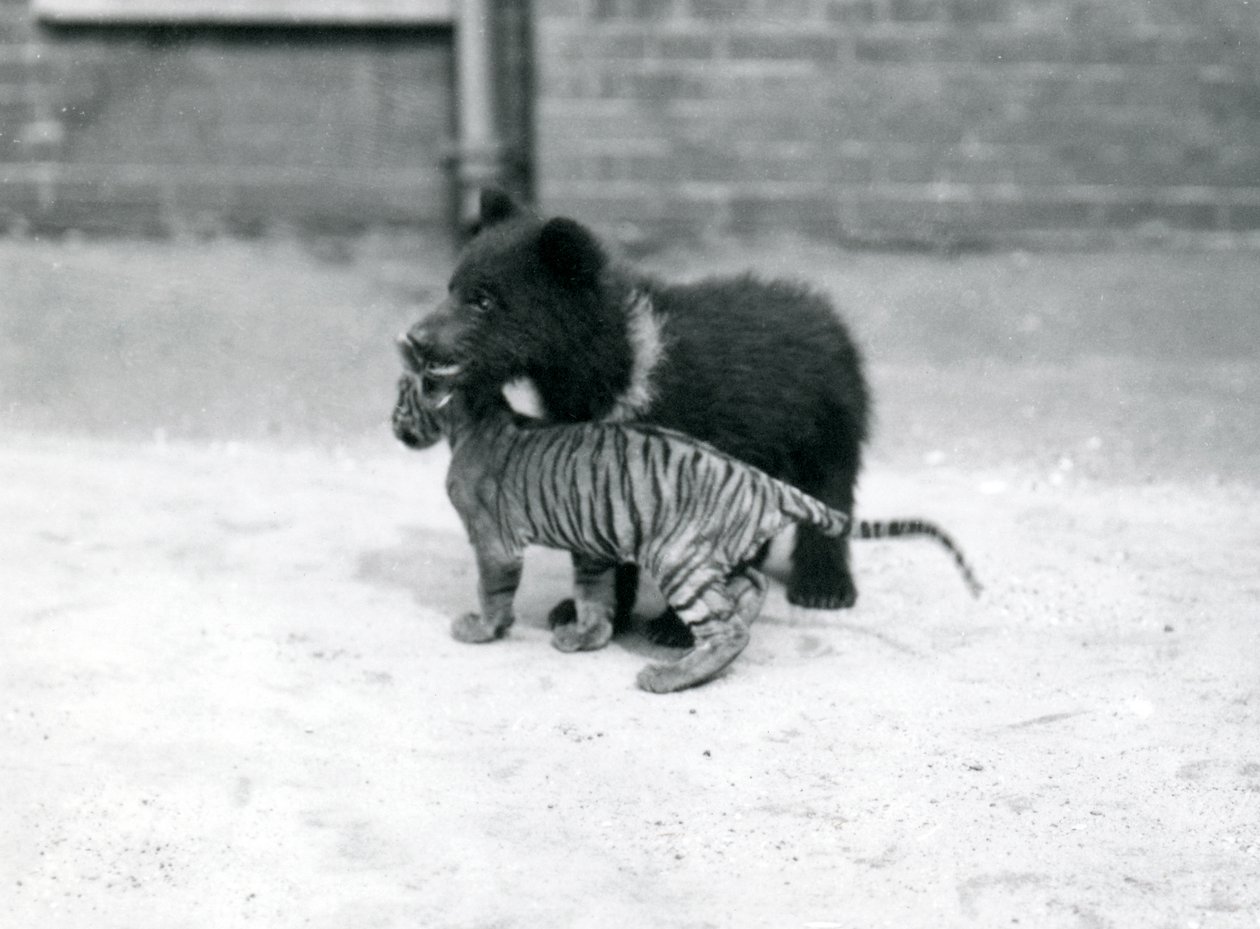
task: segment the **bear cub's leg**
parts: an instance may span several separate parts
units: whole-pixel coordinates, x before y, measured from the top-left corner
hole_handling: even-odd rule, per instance
[[[787,598],[794,605],[812,609],[840,609],[852,607],[857,600],[857,590],[849,569],[849,545],[847,540],[827,538],[812,528],[800,526],[797,530],[797,537],[792,559],[792,569],[788,583]]]
[[[792,567],[787,586],[787,598],[791,604],[813,609],[840,609],[852,607],[856,603],[858,593],[850,569],[849,543],[847,539],[828,538],[812,527],[801,526],[796,529],[796,539],[792,557]],[[821,481],[803,483],[801,489],[830,506],[852,516],[856,473],[851,468],[839,467]]]

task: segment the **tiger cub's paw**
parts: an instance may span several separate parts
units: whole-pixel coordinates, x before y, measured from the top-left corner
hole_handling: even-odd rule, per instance
[[[707,680],[710,675],[697,675],[672,664],[650,664],[641,669],[636,678],[636,684],[642,690],[652,693],[662,694],[674,692],[695,686]]]
[[[563,652],[571,652],[595,650],[604,647],[611,639],[613,632],[613,623],[608,619],[603,618],[586,624],[575,622],[557,626],[553,629],[552,642],[553,646]]]
[[[675,662],[669,663],[649,664],[639,672],[636,682],[641,689],[655,693],[670,693],[704,683],[719,674],[743,651],[749,640],[747,624],[736,615],[726,619],[712,619],[693,627],[697,642],[696,646]]]
[[[460,616],[453,621],[451,628],[451,634],[456,640],[467,643],[484,643],[494,641],[504,636],[510,624],[499,626],[485,622],[479,613],[470,612]]]

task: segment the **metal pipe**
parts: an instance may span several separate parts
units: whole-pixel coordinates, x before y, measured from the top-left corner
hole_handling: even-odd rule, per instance
[[[455,39],[456,53],[457,152],[458,218],[464,228],[471,226],[478,218],[479,191],[485,186],[499,183],[502,178],[502,146],[497,134],[494,108],[493,43],[488,0],[459,0]]]

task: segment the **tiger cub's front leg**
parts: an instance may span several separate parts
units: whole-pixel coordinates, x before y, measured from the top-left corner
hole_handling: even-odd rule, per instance
[[[553,626],[553,645],[561,651],[568,652],[599,649],[607,644],[613,633],[613,620],[616,607],[615,564],[575,553],[572,557],[575,576],[573,621]]]
[[[452,634],[455,639],[468,643],[484,643],[502,638],[514,622],[513,601],[521,579],[523,564],[522,554],[503,551],[499,547],[481,546],[474,541],[479,575],[478,588],[481,613],[467,613],[457,618],[452,625]]]

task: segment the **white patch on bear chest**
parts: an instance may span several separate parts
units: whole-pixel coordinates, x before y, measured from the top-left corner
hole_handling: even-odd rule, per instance
[[[654,309],[650,295],[642,291],[636,291],[631,294],[626,307],[627,335],[632,351],[632,370],[628,386],[618,397],[604,420],[612,422],[638,419],[650,407],[655,398],[654,372],[664,355],[664,346],[660,321]]]

